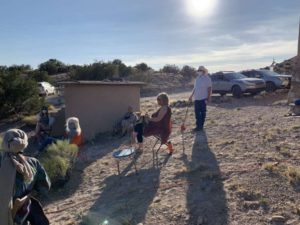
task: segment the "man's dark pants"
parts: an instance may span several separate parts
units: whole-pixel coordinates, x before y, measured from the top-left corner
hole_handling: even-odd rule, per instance
[[[202,130],[205,122],[206,114],[206,100],[195,100],[194,105],[196,121],[196,129]]]

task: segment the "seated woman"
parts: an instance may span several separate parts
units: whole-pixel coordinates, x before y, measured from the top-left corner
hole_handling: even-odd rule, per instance
[[[78,146],[79,148],[83,143],[83,139],[81,130],[79,122],[79,119],[75,117],[71,117],[67,119],[66,124],[66,128],[65,137],[61,139],[63,139],[68,140],[70,144],[74,144]],[[54,138],[49,136],[42,141],[38,150],[38,152],[41,152],[45,150],[47,146],[53,144],[51,143],[56,143],[57,140],[61,140],[58,138]]]
[[[129,105],[127,113],[124,116],[121,122],[122,130],[122,137],[126,135],[127,134],[131,134],[133,130],[135,124],[137,120],[137,115],[133,112],[133,108],[130,106]]]
[[[83,143],[83,138],[81,128],[79,123],[79,119],[76,117],[71,117],[67,119],[66,124],[66,138],[69,140],[70,144],[74,144],[78,146],[79,148]]]
[[[42,194],[46,194],[49,190],[50,186],[50,181],[46,172],[38,160],[34,158],[25,156],[23,154],[24,149],[28,146],[28,139],[26,133],[18,129],[10,129],[4,133],[2,147],[3,153],[0,157],[0,224],[16,224],[20,225],[29,223],[32,225],[50,224],[49,223],[38,200],[31,196],[36,191]]]
[[[35,134],[39,142],[41,140],[42,134],[43,132],[47,132],[49,130],[50,126],[50,121],[48,109],[46,106],[43,106],[41,112],[39,113],[38,120],[35,131]]]
[[[151,117],[150,119],[146,113],[145,118],[148,122],[147,123],[140,121],[138,121],[134,128],[134,134],[133,132],[134,137],[136,137],[139,145],[138,147],[138,151],[142,152],[143,150],[143,136],[147,137],[150,136],[158,136],[161,140],[161,144],[166,144],[168,140],[169,136],[171,132],[171,113],[172,115],[171,109],[169,106],[169,99],[167,94],[165,93],[160,93],[157,97],[157,102],[159,106],[159,108]],[[172,154],[172,150],[173,151],[171,147],[169,147],[169,153]]]

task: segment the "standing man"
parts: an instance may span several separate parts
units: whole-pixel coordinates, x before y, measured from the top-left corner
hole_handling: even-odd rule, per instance
[[[194,104],[196,123],[196,127],[194,130],[195,132],[203,130],[204,125],[206,116],[207,107],[207,103],[210,102],[211,98],[212,90],[212,83],[210,78],[208,74],[208,70],[203,66],[200,66],[197,71],[198,75],[196,79],[194,84],[194,88],[190,97],[189,96],[189,101],[192,101],[194,95]]]

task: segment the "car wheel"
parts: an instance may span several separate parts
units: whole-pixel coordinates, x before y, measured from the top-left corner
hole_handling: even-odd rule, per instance
[[[242,91],[240,87],[236,85],[237,86],[233,86],[232,91],[233,97],[238,98],[240,98],[242,95]]]
[[[274,83],[272,82],[267,82],[266,85],[266,91],[269,92],[274,92],[276,89],[276,87]]]

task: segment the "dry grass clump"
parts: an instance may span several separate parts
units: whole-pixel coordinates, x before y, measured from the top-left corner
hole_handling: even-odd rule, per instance
[[[292,155],[288,147],[286,146],[277,146],[276,149],[282,156],[287,157],[291,157]]]
[[[260,205],[264,206],[264,207],[268,205],[269,203],[268,199],[264,197],[261,197],[259,201]]]
[[[68,141],[57,141],[57,143],[52,145],[48,146],[45,152],[41,157],[40,160],[51,180],[53,184],[54,183],[59,180],[67,178],[66,177],[68,172],[71,168],[72,167],[78,152],[78,147],[75,145],[71,144],[70,145]]]
[[[48,110],[51,111],[52,111],[56,109],[54,105],[50,104],[48,106]]]
[[[274,173],[278,171],[278,164],[273,162],[267,162],[269,163],[265,163],[263,166],[264,169],[270,172]]]
[[[290,167],[287,168],[286,175],[287,176],[290,183],[294,185],[296,185],[300,184],[300,168],[290,166]]]
[[[22,119],[22,123],[23,122],[28,126],[35,126],[37,123],[37,116],[35,115],[29,115],[31,116],[26,116]]]

